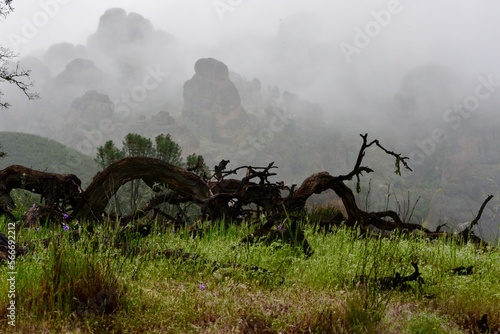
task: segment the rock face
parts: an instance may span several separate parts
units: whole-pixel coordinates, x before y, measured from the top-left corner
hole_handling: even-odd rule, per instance
[[[250,81],[235,72],[229,71],[229,78],[235,85],[240,95],[242,105],[244,105],[246,110],[251,114],[260,114],[264,107],[264,103],[262,91],[262,86],[260,81],[258,78],[254,78]]]
[[[43,83],[50,79],[51,75],[50,70],[36,57],[29,56],[24,58],[20,60],[21,67],[30,70],[30,78],[38,84]]]
[[[86,58],[86,53],[85,46],[81,45],[76,46],[70,43],[58,43],[50,46],[47,50],[43,56],[43,61],[48,67],[53,75],[57,75],[59,73],[64,70],[65,66],[73,60],[77,58]]]
[[[87,91],[91,89],[108,92],[113,83],[114,83],[111,78],[97,67],[92,60],[77,58],[66,65],[65,70],[53,79],[48,87],[48,94],[50,99],[60,99],[65,104],[69,104],[75,97],[83,94]]]
[[[151,22],[139,14],[132,12],[128,13],[120,8],[113,8],[107,10],[100,18],[97,31],[88,37],[88,52],[95,57],[98,66],[112,72],[123,80],[130,80],[135,84],[144,77],[144,67],[158,65],[165,69],[169,61],[176,61],[175,50],[177,46],[177,42],[171,34],[156,29]]]
[[[67,64],[65,70],[54,79],[62,84],[94,84],[98,82],[103,79],[104,73],[99,69],[95,66],[93,61],[87,59],[77,58]]]
[[[184,121],[194,127],[197,133],[214,141],[228,143],[234,143],[243,139],[252,131],[254,122],[250,116],[243,108],[238,90],[234,84],[229,78],[229,73],[228,68],[224,63],[212,58],[204,58],[197,61],[195,65],[195,73],[193,77],[184,84],[183,96],[184,98],[184,106],[182,117]]]
[[[68,116],[73,119],[75,123],[86,125],[93,127],[99,127],[100,120],[107,119],[112,119],[114,112],[114,104],[107,95],[101,94],[94,90],[95,91],[87,91],[84,95],[73,100]]]
[[[69,146],[87,155],[94,156],[97,147],[103,145],[105,141],[111,139],[116,140],[116,137],[120,135],[120,128],[116,127],[117,121],[114,112],[114,105],[109,96],[95,91],[86,91],[82,96],[75,98],[71,103],[69,110],[64,114],[61,129],[51,136],[58,141],[64,141]]]
[[[441,188],[434,193],[426,220],[431,229],[440,224],[446,223],[451,227],[472,220],[486,197],[491,194],[495,196],[487,205],[479,223],[480,229],[475,232],[483,233],[484,238],[491,241],[499,234],[500,208],[500,202],[498,186],[500,182],[500,152],[496,143],[500,142],[500,133],[494,128],[482,126],[482,131],[470,128],[468,132],[451,136],[447,142],[442,169]],[[462,226],[459,230],[466,227]]]
[[[411,136],[422,136],[423,129],[432,129],[438,124],[442,124],[444,111],[449,108],[469,94],[460,83],[465,80],[451,68],[443,65],[431,63],[415,67],[403,76],[399,90],[395,95],[395,106],[396,114],[393,115],[400,123],[408,129],[406,135],[410,132]]]
[[[110,52],[114,54],[121,54],[126,50],[123,50],[124,47],[131,48],[136,44],[143,46],[150,46],[156,42],[164,42],[168,43],[174,41],[174,37],[162,31],[156,30],[149,20],[145,19],[142,15],[132,12],[127,14],[125,10],[120,8],[113,8],[107,10],[100,18],[99,25],[96,33],[89,36],[88,41],[89,47],[99,49],[104,52]]]
[[[295,94],[285,91],[283,94],[283,106],[288,113],[295,116],[299,118],[301,122],[305,122],[312,125],[317,125],[321,124],[323,117],[323,110],[320,105],[300,98],[299,95]]]

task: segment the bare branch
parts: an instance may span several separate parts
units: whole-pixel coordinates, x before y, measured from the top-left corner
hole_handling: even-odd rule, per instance
[[[12,0],[3,0],[5,1],[0,1],[0,17],[6,18],[9,13],[13,11],[13,9],[11,5]]]
[[[18,61],[13,69],[11,60],[19,56],[10,50],[4,47],[0,47],[0,82],[6,82],[12,84],[16,86],[23,92],[26,97],[30,100],[38,99],[39,97],[38,93],[34,93],[30,92],[30,88],[33,86],[33,82],[30,81],[30,70],[26,70],[20,67]],[[7,108],[11,105],[7,102],[0,102],[0,108]],[[0,96],[4,94],[0,90]]]
[[[468,227],[460,233],[460,236],[466,241],[472,240],[474,241],[473,233],[472,229],[477,225],[480,219],[486,205],[493,197],[493,195],[489,195],[483,202],[476,216],[472,221]]]

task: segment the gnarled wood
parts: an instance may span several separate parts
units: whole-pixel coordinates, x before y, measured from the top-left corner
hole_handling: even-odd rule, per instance
[[[81,199],[81,181],[76,175],[70,174],[60,174],[44,172],[35,170],[19,165],[12,165],[0,171],[0,208],[5,211],[9,212],[13,209],[15,205],[13,200],[10,196],[10,192],[14,189],[23,189],[40,195],[46,206],[52,209],[69,210],[73,209]]]
[[[164,202],[179,203],[191,202],[200,206],[204,218],[211,220],[225,218],[236,220],[247,212],[245,208],[252,204],[261,207],[268,219],[256,233],[262,235],[269,233],[277,222],[290,217],[290,213],[303,211],[307,200],[311,196],[331,189],[341,198],[347,214],[345,220],[349,226],[359,226],[363,231],[367,231],[372,227],[385,231],[418,231],[432,238],[446,234],[438,231],[432,232],[419,225],[406,223],[394,211],[374,212],[365,212],[358,207],[354,193],[344,182],[354,178],[358,180],[363,173],[374,172],[368,167],[361,165],[366,149],[375,145],[396,159],[396,173],[400,173],[400,164],[409,169],[406,163],[407,158],[386,149],[376,140],[367,142],[367,135],[361,135],[363,141],[354,168],[347,174],[335,176],[322,172],[311,175],[296,189],[287,187],[281,182],[270,182],[267,178],[276,174],[270,170],[276,168],[272,162],[266,167],[241,166],[233,170],[226,170],[229,160],[223,160],[216,168],[216,173],[211,180],[157,159],[145,157],[129,157],[113,163],[95,176],[92,182],[82,194],[80,187],[81,181],[73,174],[56,174],[37,171],[21,166],[12,166],[0,171],[0,210],[10,213],[14,204],[9,192],[15,188],[22,188],[40,194],[49,208],[55,208],[62,211],[68,206],[72,211],[70,216],[88,220],[101,220],[110,200],[125,183],[138,179],[143,180],[152,190],[157,190],[156,184],[167,187],[171,193],[153,198],[141,208],[143,213],[137,212],[121,219],[124,223],[142,216],[148,211],[154,210],[157,205]],[[247,169],[247,174],[241,179],[225,179],[231,175],[235,175],[239,169]],[[480,212],[467,232],[476,224],[490,196],[481,207]],[[286,190],[288,195],[284,196]]]
[[[208,197],[209,193],[209,188],[205,181],[200,177],[193,173],[160,160],[152,158],[142,157],[129,157],[113,163],[104,170],[96,175],[83,194],[84,199],[76,209],[76,215],[87,218],[98,218],[104,213],[105,209],[113,195],[117,192],[119,188],[128,182],[135,179],[141,179],[149,186],[153,188],[155,184],[167,186],[170,189],[184,196],[191,196],[194,198],[204,199]]]

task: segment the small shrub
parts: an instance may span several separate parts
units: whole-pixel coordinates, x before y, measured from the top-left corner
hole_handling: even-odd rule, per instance
[[[41,277],[37,280],[31,279],[29,283],[39,285],[31,288],[31,306],[40,312],[40,317],[46,313],[55,313],[63,315],[75,314],[80,317],[86,314],[111,314],[119,310],[125,291],[114,271],[109,259],[102,259],[95,253],[85,253],[80,249],[71,244],[66,236],[55,236],[48,248],[48,259],[47,264],[41,272]]]
[[[352,333],[374,333],[378,323],[381,320],[385,310],[385,304],[381,297],[368,291],[353,291],[347,300],[346,305],[345,321],[346,321],[348,327]]]
[[[415,334],[446,334],[450,332],[444,325],[446,322],[446,320],[439,316],[432,314],[427,314],[423,313],[415,316],[409,319],[407,326],[410,333]]]

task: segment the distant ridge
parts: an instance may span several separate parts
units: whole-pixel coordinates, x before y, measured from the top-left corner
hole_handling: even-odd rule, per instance
[[[5,158],[0,159],[0,170],[15,164],[43,171],[59,173],[71,173],[76,175],[81,179],[84,186],[88,185],[99,169],[99,167],[92,157],[83,154],[56,141],[36,135],[24,133],[10,132],[0,132],[0,143],[2,146],[1,150],[8,154]]]

